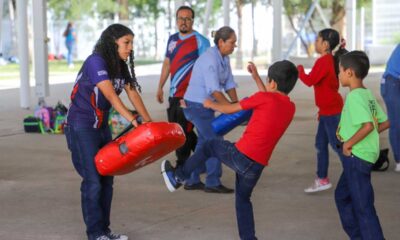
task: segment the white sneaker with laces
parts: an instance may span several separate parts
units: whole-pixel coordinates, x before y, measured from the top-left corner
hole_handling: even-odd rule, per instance
[[[116,233],[111,232],[107,234],[107,237],[111,240],[128,240],[128,236],[120,234],[116,234]]]
[[[308,193],[312,193],[326,190],[332,187],[332,185],[329,180],[328,178],[322,179],[316,178],[313,184],[309,187],[305,189],[304,188],[304,192]]]
[[[400,163],[396,163],[395,171],[398,172],[400,172]]]
[[[110,240],[110,238],[105,235],[104,235],[97,237],[96,240]]]

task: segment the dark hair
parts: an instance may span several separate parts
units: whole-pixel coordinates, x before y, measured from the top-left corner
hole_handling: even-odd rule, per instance
[[[336,75],[340,74],[339,73],[339,60],[340,56],[348,52],[349,51],[345,49],[345,46],[341,44],[341,40],[340,37],[339,32],[335,30],[330,28],[328,28],[321,30],[318,34],[318,36],[322,38],[323,41],[327,41],[329,45],[329,52],[330,52],[334,51],[338,46],[339,48],[338,50],[334,52],[334,64]]]
[[[73,26],[73,22],[69,21],[67,24],[67,26],[64,32],[63,33],[64,38],[65,37],[69,34],[71,29]]]
[[[351,68],[354,72],[356,77],[360,79],[364,79],[367,75],[370,67],[370,64],[369,59],[365,52],[361,51],[352,51],[347,53],[340,57],[340,64],[345,70]]]
[[[120,75],[124,78],[127,84],[132,88],[136,88],[141,93],[141,88],[137,81],[134,69],[134,55],[132,50],[130,54],[128,61],[121,60],[118,53],[118,46],[115,41],[124,36],[129,35],[135,36],[131,29],[121,24],[112,24],[105,29],[102,33],[95,46],[93,52],[101,55],[106,62],[107,67],[107,71],[109,75],[111,81],[114,83],[115,78]]]
[[[232,28],[228,26],[223,26],[225,27],[222,27],[215,32],[213,32],[214,34],[214,42],[217,47],[218,45],[218,43],[221,38],[224,42],[231,37],[232,34],[236,32],[232,29]]]
[[[194,19],[195,17],[195,13],[194,11],[191,7],[187,6],[181,6],[177,9],[176,14],[176,18],[178,18],[178,12],[182,10],[190,10],[192,14],[192,18]]]
[[[284,61],[280,61],[276,62],[269,67],[268,72],[268,77],[270,80],[274,80],[277,84],[278,91],[288,94],[291,92],[295,85],[297,81],[298,77],[298,71],[295,65],[291,62],[287,60],[282,60]]]

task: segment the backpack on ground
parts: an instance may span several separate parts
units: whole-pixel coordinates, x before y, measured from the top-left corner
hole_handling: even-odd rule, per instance
[[[24,118],[23,123],[24,127],[24,131],[28,133],[40,133],[44,134],[45,132],[45,131],[42,120],[39,118],[32,115],[29,115]]]
[[[373,171],[386,171],[389,167],[389,159],[388,157],[389,149],[387,148],[380,150],[380,153],[378,159],[375,163],[372,168]]]

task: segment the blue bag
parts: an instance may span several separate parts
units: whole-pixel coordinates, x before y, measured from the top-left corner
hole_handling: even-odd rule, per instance
[[[219,135],[222,136],[226,134],[239,125],[249,120],[252,114],[252,110],[241,110],[241,111],[231,114],[221,114],[212,121],[212,127],[214,132]]]

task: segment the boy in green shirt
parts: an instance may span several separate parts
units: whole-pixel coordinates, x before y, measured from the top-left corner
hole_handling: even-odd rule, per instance
[[[363,85],[363,79],[367,76],[369,68],[369,60],[366,54],[361,51],[353,51],[344,55],[340,58],[339,73],[339,79],[343,87],[349,87],[350,92],[347,96],[342,112],[338,130],[338,137],[343,142],[341,158],[343,170],[335,191],[335,200],[342,224],[345,231],[351,239],[376,240],[380,240],[384,239],[380,223],[374,207],[374,195],[371,180],[371,170],[379,155],[379,133],[389,127],[389,123],[386,115],[382,110],[370,90]]]

